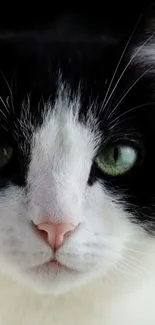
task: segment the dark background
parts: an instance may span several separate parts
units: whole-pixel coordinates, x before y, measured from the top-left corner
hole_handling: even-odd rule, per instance
[[[19,3],[6,1],[2,0],[0,8],[0,30],[8,30],[12,29],[17,30],[21,30],[26,28],[30,29],[38,26],[47,25],[54,23],[62,19],[63,16],[68,17],[69,13],[72,14],[74,13],[79,21],[81,21],[81,24],[87,24],[87,21],[92,21],[92,29],[94,24],[100,28],[104,21],[119,28],[122,23],[125,29],[127,24],[128,26],[133,23],[144,9],[152,4],[155,1],[145,0],[128,0],[111,1],[107,0],[97,2],[92,0],[92,2],[88,1],[78,2],[74,2],[69,3],[64,1],[63,2],[57,1],[46,1],[34,2],[33,0],[30,2],[26,1],[18,2]],[[66,20],[70,18],[66,18]]]

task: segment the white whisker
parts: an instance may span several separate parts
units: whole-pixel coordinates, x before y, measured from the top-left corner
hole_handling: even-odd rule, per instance
[[[125,247],[125,250],[129,251],[133,253],[144,255],[148,255],[143,251],[137,250],[131,248]]]
[[[118,275],[118,280],[120,277],[120,272],[122,277],[123,276],[125,280],[130,281],[131,281],[130,272],[126,267],[121,264],[120,264],[116,266],[114,266],[113,271],[114,269],[116,273],[114,273]]]
[[[10,86],[9,85],[9,84],[5,76],[1,70],[0,71],[0,72],[7,86],[10,93],[11,102],[11,106],[13,113],[15,113],[14,110],[13,98],[13,94]]]
[[[110,118],[113,113],[114,115],[114,111],[115,112],[117,108],[126,96],[133,88],[138,82],[140,80],[150,71],[155,67],[155,64],[153,65],[149,68],[134,81],[123,96],[122,97],[120,100],[109,115],[108,118]]]
[[[126,44],[124,49],[118,62],[114,72],[112,76],[111,80],[106,93],[104,99],[103,104],[103,108],[105,103],[105,102],[109,93],[111,87],[117,72],[119,68],[123,58],[129,45],[134,34],[140,21],[142,17],[142,14],[139,18],[137,23],[136,24],[136,25],[133,30]]]
[[[126,263],[124,264],[130,267],[128,268],[136,268],[136,270],[140,270],[138,271],[144,273],[145,270],[144,267],[141,266],[139,260],[135,258],[132,256],[131,255],[128,259],[125,257],[123,257],[123,263]]]
[[[111,93],[104,106],[104,108],[106,107],[110,100],[117,87],[126,71],[134,59],[137,55],[142,49],[151,39],[155,34],[155,31],[141,46],[137,49],[127,64],[123,70],[114,87]]]
[[[4,101],[0,95],[0,101],[1,101],[3,105],[6,110],[7,113],[9,113],[8,109]],[[1,109],[1,111],[2,114],[6,119],[7,117]]]
[[[151,105],[155,105],[155,102],[150,102],[146,103],[139,105],[133,107],[117,116],[116,118],[109,123],[109,127],[112,122],[112,124],[114,123],[119,119],[126,115],[127,114],[139,108]],[[113,116],[113,110],[110,115],[112,114]],[[116,105],[114,108],[115,110]]]

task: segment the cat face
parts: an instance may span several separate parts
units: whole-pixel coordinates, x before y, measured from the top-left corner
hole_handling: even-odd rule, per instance
[[[1,270],[26,281],[39,292],[59,293],[80,285],[98,276],[107,274],[119,265],[124,258],[128,257],[127,252],[132,249],[139,237],[154,231],[153,210],[155,187],[154,157],[152,153],[152,146],[155,135],[153,94],[151,83],[150,67],[145,68],[145,54],[142,65],[139,55],[146,45],[142,35],[143,48],[137,39],[136,47],[127,43],[127,38],[113,37],[105,32],[105,38],[99,38],[97,42],[87,36],[88,42],[53,42],[50,29],[42,34],[22,34],[14,39],[10,36],[2,39],[1,63],[4,72],[1,76],[2,89],[1,93],[0,164],[0,252]],[[47,242],[47,232],[40,231],[37,226],[46,222],[53,225],[73,224],[75,229],[64,236],[62,244],[56,249]],[[51,241],[55,235],[51,230]],[[12,82],[10,87],[10,77]]]

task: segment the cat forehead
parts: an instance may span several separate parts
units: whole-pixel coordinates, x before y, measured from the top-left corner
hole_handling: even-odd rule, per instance
[[[62,156],[62,151],[64,157],[67,153],[73,160],[73,155],[80,157],[82,154],[86,158],[92,159],[97,149],[101,142],[101,134],[98,127],[98,121],[95,117],[90,106],[86,112],[80,114],[81,108],[81,100],[80,91],[73,96],[71,96],[70,88],[64,85],[60,78],[58,85],[56,97],[54,103],[50,101],[40,103],[41,109],[39,106],[37,113],[32,110],[30,97],[24,102],[22,106],[19,119],[15,119],[13,130],[13,136],[16,142],[25,156],[33,151],[33,156],[36,155],[42,157],[50,154],[51,161],[53,156]],[[102,139],[103,137],[103,131],[102,133]]]
[[[28,184],[38,184],[38,173],[43,176],[44,182],[48,183],[52,176],[56,180],[58,177],[58,184],[64,184],[68,178],[68,185],[70,180],[73,184],[78,179],[82,182],[86,182],[89,175],[89,172],[96,153],[101,141],[100,134],[95,124],[89,119],[83,123],[79,120],[80,99],[78,97],[71,101],[67,91],[63,96],[60,94],[57,99],[53,108],[49,107],[44,119],[42,125],[35,129],[33,135],[31,145],[31,158],[29,167],[28,180]],[[23,146],[21,150],[25,150]]]
[[[79,116],[81,107],[81,102],[80,95],[78,94],[71,98],[69,89],[65,88],[63,84],[60,82],[58,90],[58,95],[53,105],[49,102],[45,104],[42,124],[34,130],[33,140],[33,144],[41,150],[46,151],[53,149],[53,147],[57,147],[58,152],[63,147],[63,152],[70,152],[71,147],[75,147],[76,152],[80,155],[80,150],[84,152],[88,147],[91,147],[92,151],[97,147],[100,141],[100,133],[99,133],[96,120],[92,116],[91,108],[88,109],[88,117],[84,120],[83,118],[80,122]]]

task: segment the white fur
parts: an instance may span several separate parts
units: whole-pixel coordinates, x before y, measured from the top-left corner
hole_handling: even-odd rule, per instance
[[[132,51],[132,53],[130,60],[133,63],[137,63],[141,65],[141,67],[146,67],[146,72],[150,67],[150,70],[148,70],[149,73],[154,72],[155,68],[155,54],[154,56],[155,50],[155,33],[153,30],[152,33],[146,34],[146,38],[137,45]]]
[[[131,222],[131,216],[124,212],[121,202],[121,198],[109,195],[103,185],[97,182],[90,187],[87,183],[92,163],[99,140],[99,136],[96,125],[92,125],[92,119],[85,125],[78,122],[77,115],[80,105],[80,101],[78,97],[71,103],[69,100],[67,89],[64,94],[60,93],[54,107],[53,113],[49,111],[41,128],[37,129],[34,135],[31,148],[31,161],[29,167],[27,180],[28,184],[27,188],[22,190],[15,186],[11,186],[3,192],[0,198],[0,259],[1,263],[0,292],[0,324],[7,325],[36,325],[57,325],[61,324],[100,325],[128,324],[143,325],[148,321],[149,325],[155,324],[155,313],[152,317],[151,310],[155,296],[155,283],[154,278],[155,264],[152,259],[155,240],[146,235],[142,229]],[[53,252],[34,230],[32,223],[38,224],[48,217],[53,222],[64,222],[69,221],[78,225],[74,233],[66,239],[65,243],[56,253],[57,260],[68,267],[70,271],[65,268],[60,269],[43,264],[53,258]]]
[[[132,252],[127,250],[127,255],[129,266],[125,263],[120,263],[119,268],[109,272],[108,276],[99,278],[86,285],[64,294],[57,296],[43,294],[39,294],[26,286],[17,283],[5,277],[0,277],[0,304],[1,308],[0,321],[0,325],[62,325],[60,324],[81,325],[132,325],[155,325],[154,303],[155,299],[155,279],[154,275],[155,267],[155,263],[152,257],[154,253],[154,239],[147,238],[147,236],[137,233],[137,243],[132,245],[134,249],[140,250]]]
[[[150,68],[153,67],[153,72],[154,70],[155,58],[154,54],[155,50],[155,43],[153,42],[151,42],[151,43],[144,46],[143,44],[135,48],[133,52],[133,62],[136,63],[140,63],[141,65],[142,66]]]

